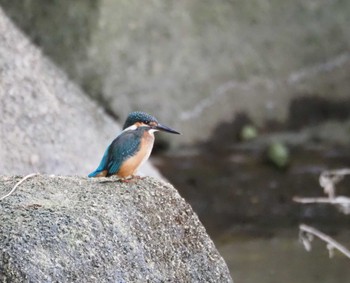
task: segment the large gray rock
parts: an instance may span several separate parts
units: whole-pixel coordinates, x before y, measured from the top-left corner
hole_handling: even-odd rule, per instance
[[[14,193],[0,202],[0,282],[191,282],[232,282],[228,268],[197,217],[190,207],[171,185],[150,177],[130,183],[110,181],[101,182],[98,180],[79,177],[53,177],[40,175],[24,181]],[[11,190],[20,177],[0,177],[0,197]]]
[[[268,120],[284,121],[287,117],[290,101],[298,97],[311,94],[333,100],[348,98],[350,62],[349,45],[350,34],[349,1],[310,0],[232,1],[223,0],[211,1],[194,0],[186,1],[170,1],[156,0],[141,4],[137,1],[91,0],[61,1],[27,0],[25,5],[19,1],[0,0],[6,10],[31,37],[38,44],[95,98],[115,115],[123,117],[132,109],[141,109],[153,113],[163,121],[181,130],[184,135],[180,142],[192,142],[198,139],[204,140],[219,122],[231,120],[237,112],[244,111],[259,125]]]
[[[0,8],[0,149],[0,173],[5,174],[24,174],[37,171],[58,174],[87,174],[96,168],[105,149],[118,133],[120,129],[119,125],[105,114],[106,113],[86,96],[81,89],[69,81],[66,75],[57,68],[11,23]],[[155,176],[159,176],[158,172],[148,164],[144,169],[145,173]]]

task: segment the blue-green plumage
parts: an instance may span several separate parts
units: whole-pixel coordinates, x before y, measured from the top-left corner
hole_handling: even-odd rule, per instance
[[[141,127],[134,130],[123,132],[109,145],[105,152],[98,168],[93,172],[88,175],[88,177],[94,177],[100,174],[105,170],[107,170],[107,174],[106,177],[116,174],[119,170],[123,162],[137,153],[140,147],[141,142],[141,138],[143,134],[146,129],[145,127]]]
[[[124,124],[122,133],[114,139],[112,143],[107,148],[97,169],[88,175],[88,177],[98,177],[116,175],[122,177],[133,176],[140,164],[141,164],[148,158],[153,146],[154,137],[153,132],[158,131],[163,131],[176,134],[180,134],[178,132],[166,126],[160,124],[155,117],[143,112],[131,112],[128,116]]]

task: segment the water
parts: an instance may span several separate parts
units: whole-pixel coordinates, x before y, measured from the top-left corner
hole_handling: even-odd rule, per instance
[[[216,148],[197,148],[158,157],[155,163],[161,171],[179,191],[182,196],[191,204],[206,228],[226,262],[236,283],[296,283],[327,283],[350,282],[350,259],[337,253],[331,260],[325,244],[316,240],[311,251],[307,252],[298,241],[298,224],[304,222],[316,227],[322,227],[322,231],[329,232],[344,245],[350,248],[350,216],[343,214],[331,205],[319,204],[302,205],[293,202],[293,196],[310,197],[324,196],[319,183],[319,174],[325,170],[350,167],[350,148],[324,144],[310,144],[304,146],[291,148],[291,164],[284,170],[278,170],[263,161],[263,149],[258,147],[246,147],[238,145]],[[349,196],[350,176],[347,176],[337,187],[337,194]]]
[[[350,282],[350,260],[339,253],[336,253],[333,258],[329,258],[328,251],[324,242],[314,239],[311,252],[306,251],[298,240],[298,229],[281,230],[275,232],[272,237],[233,237],[225,243],[216,242],[217,247],[221,254],[225,259],[235,283],[293,283],[297,282],[304,283],[331,283]],[[344,232],[334,237],[341,243],[350,247],[350,234]]]
[[[161,157],[156,163],[161,171],[178,190],[183,197],[191,204],[211,236],[215,238],[230,229],[239,229],[244,226],[273,227],[287,227],[296,226],[301,222],[340,225],[350,224],[350,216],[343,215],[331,205],[319,204],[304,205],[293,202],[293,197],[321,197],[325,196],[319,184],[319,176],[324,170],[350,167],[350,150],[338,147],[312,147],[292,149],[290,165],[284,170],[279,170],[263,161],[263,152],[255,149],[243,149],[239,147],[233,147],[222,151],[189,151]],[[346,176],[343,181],[337,184],[337,195],[350,195],[350,176]]]

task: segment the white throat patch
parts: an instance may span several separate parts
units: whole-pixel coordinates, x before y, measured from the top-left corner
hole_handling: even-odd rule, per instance
[[[154,134],[152,133],[159,131],[156,129],[151,129],[148,131],[150,134]]]
[[[134,130],[138,129],[136,128],[138,127],[134,124],[135,125],[132,125],[126,128],[121,132],[124,132]]]

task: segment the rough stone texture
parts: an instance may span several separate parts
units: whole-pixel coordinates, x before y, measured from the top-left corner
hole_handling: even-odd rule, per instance
[[[230,120],[238,111],[246,111],[258,125],[269,119],[285,120],[287,116],[290,101],[297,97],[310,94],[335,100],[349,96],[350,80],[350,38],[349,19],[350,1],[308,0],[290,0],[208,1],[198,0],[182,1],[176,0],[170,1],[156,0],[141,4],[137,1],[91,0],[61,1],[27,0],[25,5],[17,1],[0,0],[0,4],[31,37],[39,45],[95,98],[116,115],[123,117],[132,109],[143,109],[156,115],[165,123],[169,123],[184,134],[180,142],[191,142],[197,139],[205,139],[219,122]]]
[[[0,154],[0,173],[5,174],[24,174],[37,171],[52,174],[87,174],[97,167],[105,149],[118,133],[120,128],[117,123],[107,116],[104,111],[93,102],[76,86],[68,80],[65,74],[58,69],[48,60],[42,54],[28,39],[15,28],[0,9]],[[151,175],[159,176],[158,172],[148,164],[145,168],[144,172]]]
[[[130,183],[122,183],[105,179],[105,182],[79,177],[57,177],[40,175],[24,181],[14,193],[0,202],[0,282],[7,282],[221,282],[232,282],[227,266],[192,209],[180,196],[171,185],[150,177]],[[0,177],[0,197],[10,191],[20,177]]]

